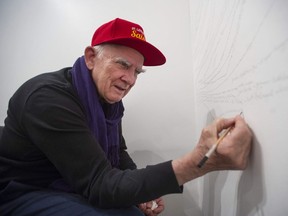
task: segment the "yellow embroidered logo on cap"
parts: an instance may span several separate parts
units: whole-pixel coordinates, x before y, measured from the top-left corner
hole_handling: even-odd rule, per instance
[[[132,30],[131,37],[134,37],[144,41],[146,41],[143,30],[139,28],[132,27]]]

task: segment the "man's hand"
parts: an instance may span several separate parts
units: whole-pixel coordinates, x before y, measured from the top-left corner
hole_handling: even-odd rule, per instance
[[[158,199],[148,202],[144,203],[139,205],[139,209],[147,216],[156,216],[161,213],[164,209],[164,202],[162,198],[158,198]]]
[[[191,152],[178,159],[172,161],[173,169],[179,185],[181,185],[209,172],[217,170],[244,170],[247,166],[252,144],[252,133],[245,121],[241,116],[236,116],[235,118],[227,119],[218,119],[203,129],[198,143],[195,149]],[[219,144],[216,150],[209,158],[204,165],[200,168],[197,166],[209,150],[217,141],[221,132],[232,126],[232,130],[222,140]]]

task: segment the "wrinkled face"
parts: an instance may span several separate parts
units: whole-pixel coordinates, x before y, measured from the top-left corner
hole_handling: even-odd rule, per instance
[[[112,104],[121,100],[130,90],[134,85],[136,81],[138,74],[144,71],[142,69],[144,58],[139,52],[131,48],[125,46],[115,45],[102,45],[101,52],[97,49],[93,48],[96,54],[94,58],[93,63],[90,69],[92,73],[93,80],[97,87],[99,93],[102,98],[107,102]]]

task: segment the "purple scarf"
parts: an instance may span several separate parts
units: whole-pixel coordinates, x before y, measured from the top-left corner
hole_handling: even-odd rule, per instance
[[[96,139],[100,144],[108,159],[113,167],[119,167],[119,151],[120,141],[119,130],[121,118],[123,117],[124,109],[122,101],[111,104],[101,102],[101,100],[96,87],[92,78],[91,73],[87,67],[85,61],[84,56],[78,58],[73,66],[72,71],[72,75],[73,85],[76,90],[85,109],[89,127]]]

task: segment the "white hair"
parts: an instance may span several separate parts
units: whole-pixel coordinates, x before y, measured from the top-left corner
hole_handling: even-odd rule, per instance
[[[105,45],[103,44],[98,45],[94,46],[95,52],[96,50],[96,55],[100,58],[104,57],[103,56],[103,52]]]

